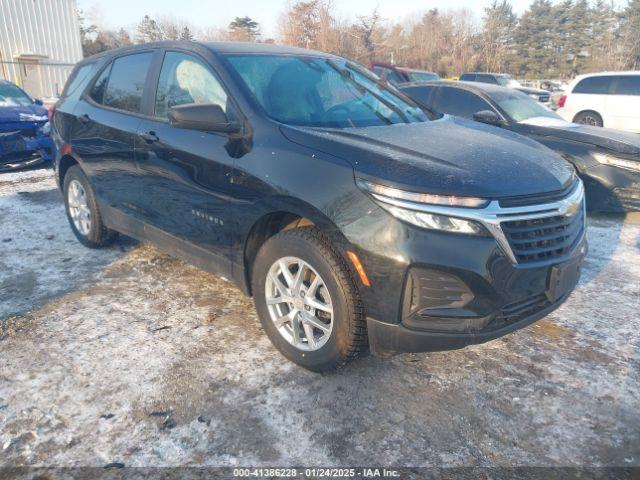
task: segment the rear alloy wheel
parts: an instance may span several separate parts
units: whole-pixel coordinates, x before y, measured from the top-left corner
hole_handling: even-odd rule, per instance
[[[63,192],[67,214],[71,228],[77,239],[84,245],[91,248],[97,248],[106,246],[113,243],[118,233],[106,227],[103,222],[94,193],[86,176],[79,166],[75,165],[68,169],[64,177]]]
[[[289,360],[312,371],[326,371],[333,370],[353,359],[367,348],[367,336],[364,309],[350,269],[327,236],[315,227],[303,227],[280,232],[266,241],[257,254],[252,270],[252,291],[258,315],[264,330],[275,347]]]
[[[91,227],[91,212],[88,205],[87,196],[83,186],[79,181],[74,179],[69,184],[69,188],[67,194],[67,199],[70,216],[76,228],[83,236],[87,236],[89,234]]]
[[[573,118],[573,123],[577,123],[582,124],[599,127],[603,127],[603,122],[602,118],[598,113],[590,111],[586,111],[578,114]]]

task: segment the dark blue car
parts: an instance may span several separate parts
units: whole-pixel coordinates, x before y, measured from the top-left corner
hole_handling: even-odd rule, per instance
[[[0,80],[0,172],[27,167],[51,161],[52,155],[52,144],[49,134],[48,113],[40,101],[32,99],[27,93],[11,82]]]

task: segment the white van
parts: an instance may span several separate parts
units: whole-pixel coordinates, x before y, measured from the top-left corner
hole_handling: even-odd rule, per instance
[[[630,71],[626,72],[606,72],[579,76],[573,81],[559,101],[557,113],[561,115],[567,121],[640,133],[640,71]]]

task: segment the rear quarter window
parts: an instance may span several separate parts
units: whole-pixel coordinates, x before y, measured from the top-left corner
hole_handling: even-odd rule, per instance
[[[95,102],[99,104],[103,104],[104,95],[111,70],[112,64],[109,64],[102,72],[95,81],[91,87],[89,93],[89,97]]]
[[[593,77],[589,77],[582,80],[574,87],[572,93],[587,94],[609,94],[611,89],[612,83],[615,77],[609,76],[595,76]]]
[[[66,83],[62,94],[62,98],[65,98],[79,91],[82,91],[84,87],[90,79],[97,67],[96,61],[91,63],[84,64],[76,67],[71,74]]]

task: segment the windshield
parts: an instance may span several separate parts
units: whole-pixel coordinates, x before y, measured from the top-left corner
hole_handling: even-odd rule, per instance
[[[407,74],[410,80],[414,82],[419,82],[434,81],[439,80],[439,76],[437,74],[429,72],[412,71],[408,71]]]
[[[527,95],[521,92],[515,91],[502,91],[498,93],[492,93],[491,97],[504,112],[516,122],[522,122],[537,117],[541,117],[557,119],[561,119],[561,117],[542,104],[532,99]]]
[[[0,86],[0,107],[28,106],[33,104],[32,99],[25,94],[20,88],[12,84],[6,84],[2,83]]]
[[[374,126],[428,121],[426,114],[408,98],[378,79],[361,67],[346,61],[314,57],[275,55],[229,55],[228,59],[251,93],[270,117],[282,123],[293,125],[340,128]]]
[[[514,88],[521,87],[521,84],[510,75],[506,74],[502,74],[500,75],[496,75],[495,77],[499,85],[507,87]]]

